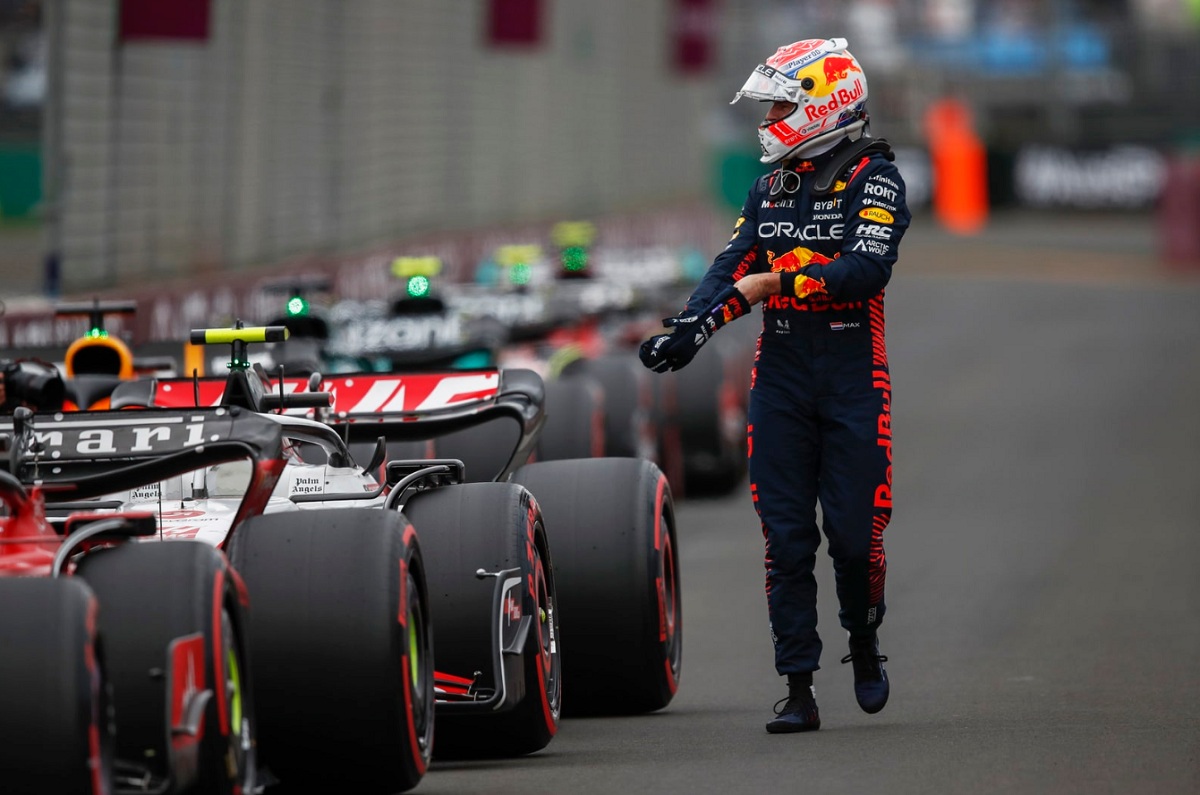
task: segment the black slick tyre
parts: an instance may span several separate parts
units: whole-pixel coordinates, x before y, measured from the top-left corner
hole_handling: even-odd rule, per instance
[[[536,449],[536,460],[546,461],[603,456],[605,447],[605,427],[604,390],[600,383],[587,375],[570,375],[545,382],[546,420],[539,437]]]
[[[526,465],[515,473],[512,479],[530,489],[541,508],[557,564],[559,600],[563,617],[563,675],[569,689],[565,706],[569,714],[633,714],[666,707],[677,690],[682,666],[682,625],[680,579],[672,495],[665,476],[657,466],[643,459],[607,458]]]
[[[653,460],[656,454],[654,433],[651,424],[653,409],[653,391],[649,373],[632,356],[610,355],[592,359],[579,359],[564,369],[564,374],[585,374],[600,383],[604,391],[604,457],[640,457]]]
[[[251,598],[251,651],[260,676],[257,693],[263,763],[286,787],[376,795],[412,789],[425,774],[433,746],[433,650],[423,560],[415,532],[402,513],[364,509],[336,509],[278,513],[253,518],[235,530],[230,546],[230,559],[243,577]]]
[[[669,377],[652,378],[653,401],[652,426],[655,432],[656,448],[655,462],[668,478],[674,498],[683,498],[687,493],[683,442],[678,415],[677,380]]]
[[[41,795],[51,792],[109,795],[112,791],[114,739],[109,689],[96,633],[98,603],[89,587],[76,578],[50,579],[0,578],[0,699],[4,713],[0,725],[0,788],[8,795]]]
[[[422,535],[427,552],[429,589],[436,620],[435,639],[438,649],[438,671],[466,678],[483,670],[482,686],[495,690],[499,686],[492,678],[495,577],[477,577],[476,571],[495,572],[514,569],[521,582],[519,604],[505,605],[506,611],[533,619],[520,654],[520,668],[514,672],[517,703],[508,710],[492,713],[455,713],[453,704],[438,708],[437,730],[439,758],[524,755],[544,748],[557,732],[561,703],[561,677],[556,580],[540,512],[526,489],[507,483],[479,483],[445,487],[417,495],[403,509]]]
[[[222,553],[202,542],[180,540],[160,543],[130,543],[84,556],[76,571],[93,589],[101,605],[99,626],[104,637],[116,711],[118,759],[150,774],[153,780],[171,778],[172,792],[229,795],[255,791],[257,770],[254,734],[254,716],[245,639],[245,594]]]
[[[433,439],[433,448],[437,457],[462,460],[465,466],[466,479],[471,482],[493,482],[507,465],[519,441],[520,427],[515,420],[507,417],[500,417],[471,428],[450,433]]]
[[[678,419],[683,446],[685,477],[689,496],[716,496],[729,493],[739,485],[747,469],[745,396],[741,392],[741,380],[736,376],[733,364],[717,349],[698,356],[686,367],[670,375],[675,379]]]

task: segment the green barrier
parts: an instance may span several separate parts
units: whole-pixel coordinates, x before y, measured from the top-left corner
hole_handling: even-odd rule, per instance
[[[26,144],[0,143],[0,218],[17,219],[30,217],[42,199],[42,161],[40,147],[36,144]]]
[[[760,163],[758,149],[734,148],[719,149],[715,154],[715,193],[722,203],[735,211],[740,210],[755,179],[775,167]]]

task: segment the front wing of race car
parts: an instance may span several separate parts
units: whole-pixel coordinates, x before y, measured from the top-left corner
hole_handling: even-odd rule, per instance
[[[478,572],[477,576],[495,579],[491,615],[493,656],[491,661],[492,675],[486,678],[482,671],[476,671],[471,678],[435,670],[435,689],[439,709],[449,714],[482,714],[506,711],[515,707],[526,696],[523,676],[524,662],[523,655],[527,638],[532,626],[533,615],[520,615],[520,591],[523,581],[520,570],[515,567],[493,572]]]

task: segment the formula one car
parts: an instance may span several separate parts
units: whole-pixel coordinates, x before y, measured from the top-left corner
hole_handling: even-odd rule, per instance
[[[5,791],[21,795],[46,792],[84,792],[107,795],[113,790],[115,736],[111,707],[111,691],[102,643],[96,627],[97,603],[93,591],[82,579],[70,576],[73,564],[56,563],[63,538],[43,518],[41,493],[37,487],[27,490],[8,472],[0,471],[0,500],[4,514],[0,521],[0,634],[5,652],[0,655],[0,702],[5,706],[0,718],[0,769],[4,770]],[[140,524],[118,520],[111,529],[136,534]]]
[[[46,509],[46,501],[87,497],[122,485],[134,469],[89,477],[77,463],[79,449],[91,446],[104,424],[63,420],[81,416],[57,414],[52,429],[22,406],[0,428],[7,446],[9,471],[0,471],[0,498],[6,511],[0,522],[0,630],[5,650],[0,657],[0,761],[6,793],[87,792],[252,792],[255,784],[254,714],[245,679],[244,590],[222,554],[204,543],[152,544],[129,543],[159,532],[152,513],[104,510],[104,504],[92,503]],[[55,478],[67,471],[77,480],[69,485]],[[113,702],[121,701],[120,718],[114,722]]]
[[[442,753],[520,754],[542,749],[556,733],[561,701],[556,592],[541,513],[527,490],[514,484],[465,485],[460,461],[415,459],[384,461],[385,442],[380,438],[360,448],[372,458],[366,469],[387,473],[379,488],[369,490],[336,480],[335,474],[351,454],[335,428],[294,414],[303,409],[292,409],[293,414],[267,415],[293,443],[297,458],[284,472],[292,500],[301,504],[375,508],[380,515],[403,513],[421,533],[425,548],[423,567],[440,625],[450,628],[434,639],[448,649],[449,667],[429,673],[438,701],[438,746]],[[264,530],[286,531],[295,521],[295,514],[275,513],[258,519],[255,532],[233,540],[230,556],[247,581],[255,601],[252,638],[264,638],[296,611],[295,599],[271,590],[264,608],[262,579],[278,566],[279,551],[260,555],[256,545]],[[156,384],[153,405],[198,406],[229,404],[230,382],[212,378],[163,380]],[[280,393],[271,405],[284,406],[307,399],[320,378],[277,381]],[[434,381],[420,405],[433,413],[435,426],[447,418],[434,409],[453,396],[453,384]],[[466,644],[485,653],[463,665],[454,665],[454,647]],[[527,399],[520,377],[516,377],[504,411]],[[270,750],[272,728],[264,718],[262,731],[264,754]],[[454,723],[457,715],[467,716],[468,729],[456,732]],[[351,376],[371,390],[371,374]],[[269,700],[277,678],[259,688]],[[342,512],[350,521],[361,522],[362,511]],[[375,400],[385,385],[376,383],[370,401]],[[262,657],[256,640],[251,648],[256,660]],[[293,667],[284,658],[274,657],[281,667]],[[293,726],[279,726],[278,731],[296,732]]]
[[[314,372],[338,372],[465,369],[493,366],[498,348],[506,339],[503,327],[493,320],[468,318],[449,308],[437,285],[442,263],[435,257],[399,257],[392,262],[391,275],[401,285],[390,298],[365,301],[341,300],[326,308],[309,299],[315,291],[329,292],[329,280],[316,277],[301,277],[265,286],[264,290],[275,294],[286,288],[285,310],[268,323],[289,328],[289,339],[268,346],[263,363],[267,370],[274,373],[281,364],[289,375],[306,376]]]
[[[245,342],[283,336],[283,329],[236,329],[201,334],[202,341],[231,343],[235,349],[219,406],[178,409],[154,407],[154,382],[145,383],[143,410],[52,414],[10,428],[16,452],[11,469],[23,483],[40,483],[50,515],[67,527],[80,515],[135,512],[150,519],[153,538],[169,543],[133,545],[78,560],[76,572],[96,592],[117,709],[117,756],[129,770],[119,782],[138,791],[184,791],[196,780],[202,792],[253,792],[258,761],[284,781],[324,782],[366,793],[404,791],[419,782],[431,757],[433,724],[432,633],[420,547],[410,521],[397,510],[350,511],[341,506],[383,505],[386,487],[355,463],[341,438],[326,425],[265,410],[330,401],[328,394],[282,397],[265,393],[258,373],[245,366]],[[174,688],[187,696],[169,727],[161,720],[169,693],[162,678],[144,672],[168,668],[173,658],[188,671]],[[200,762],[177,764],[173,751],[187,740],[187,730],[199,736]],[[193,603],[179,597],[198,579],[228,591],[230,601],[201,590]],[[417,486],[437,475],[426,470],[393,476]],[[298,449],[321,451],[321,465],[303,465]],[[253,614],[241,610],[247,597],[253,600]],[[326,484],[346,493],[325,495]],[[138,564],[130,575],[125,558]]]
[[[97,301],[59,304],[55,307],[55,316],[60,318],[86,316],[88,320],[86,331],[72,342],[63,356],[62,367],[66,387],[64,409],[69,411],[90,409],[99,410],[109,408],[112,393],[124,382],[160,372],[170,372],[178,366],[171,356],[135,355],[127,343],[117,336],[110,334],[106,326],[106,318],[113,316],[132,316],[136,311],[136,303],[131,301]]]
[[[348,440],[352,452],[378,459],[379,438],[386,440],[388,472],[438,468],[444,479],[432,488],[393,487],[386,505],[403,510],[421,534],[437,650],[437,746],[439,755],[513,755],[537,750],[551,741],[564,703],[571,712],[641,712],[665,707],[676,691],[681,667],[681,613],[673,504],[665,477],[649,460],[597,459],[528,464],[544,421],[544,394],[540,377],[525,370],[393,374],[340,374],[321,379],[284,379],[273,386],[287,396],[315,388],[335,396],[332,407],[313,412]],[[216,379],[160,383],[155,402],[209,405],[223,402],[225,385]],[[510,443],[501,451],[475,442],[489,424],[511,425]],[[561,681],[576,683],[570,699],[563,703]],[[562,603],[571,619],[559,628]]]
[[[536,552],[548,565],[551,548],[555,566],[546,570],[566,620],[540,641],[553,658],[561,641],[563,676],[573,690],[564,705],[573,713],[650,711],[667,705],[677,689],[682,659],[682,630],[674,510],[667,479],[650,460],[631,458],[602,458],[529,463],[545,420],[543,381],[530,370],[488,370],[479,372],[380,376],[331,376],[321,386],[337,396],[327,420],[348,436],[352,447],[380,434],[397,447],[431,440],[436,453],[464,461],[466,483],[458,488],[459,494],[482,495],[517,488],[528,493],[544,518],[546,550]],[[450,672],[488,671],[485,638],[454,622],[457,611],[445,610],[434,597],[440,670]],[[484,674],[453,701],[439,706],[439,744],[444,725],[466,746],[477,748],[504,742],[484,723],[467,717],[480,712],[481,693],[495,689],[501,677]],[[406,508],[419,528],[431,527],[428,544],[443,544],[460,517],[501,515],[481,501],[468,509],[447,491],[427,494]],[[487,597],[462,569],[430,576],[431,590],[463,601]],[[501,452],[471,444],[471,434],[490,422],[516,425],[516,441]],[[431,572],[441,567],[440,556],[460,558],[466,548],[464,538],[428,552]]]
[[[701,495],[727,492],[738,484],[746,468],[745,417],[752,346],[733,336],[722,340],[715,354],[699,357],[686,370],[653,379],[639,364],[634,351],[643,338],[660,330],[661,317],[678,310],[663,308],[678,300],[680,269],[677,257],[668,251],[609,252],[582,268],[571,247],[561,247],[561,267],[552,266],[536,246],[506,247],[497,252],[497,284],[510,286],[487,297],[459,290],[452,305],[468,315],[492,313],[507,322],[513,342],[500,353],[500,366],[529,367],[546,377],[550,420],[541,451],[543,459],[579,456],[589,447],[602,449],[606,455],[638,455],[652,458],[667,472],[675,492]],[[542,274],[539,281],[526,273]]]

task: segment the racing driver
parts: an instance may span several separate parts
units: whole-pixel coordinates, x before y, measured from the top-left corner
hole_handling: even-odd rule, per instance
[[[765,728],[772,733],[810,731],[821,725],[812,681],[823,649],[817,630],[815,563],[820,538],[815,509],[819,502],[834,568],[841,624],[849,634],[849,653],[841,661],[853,664],[855,697],[863,710],[874,714],[886,705],[890,689],[876,633],[884,617],[885,556],[882,541],[892,510],[891,386],[884,335],[884,294],[909,217],[904,188],[887,141],[868,135],[867,79],[844,38],[802,40],[781,48],[755,69],[733,101],[746,97],[768,104],[758,131],[763,163],[779,163],[778,169],[755,180],[726,249],[718,255],[679,315],[663,321],[672,332],[647,339],[640,352],[644,365],[659,372],[684,368],[718,329],[763,302],[763,321],[751,383],[748,423],[750,488],[765,538],[766,597],[777,672],[787,677],[789,690]]]

